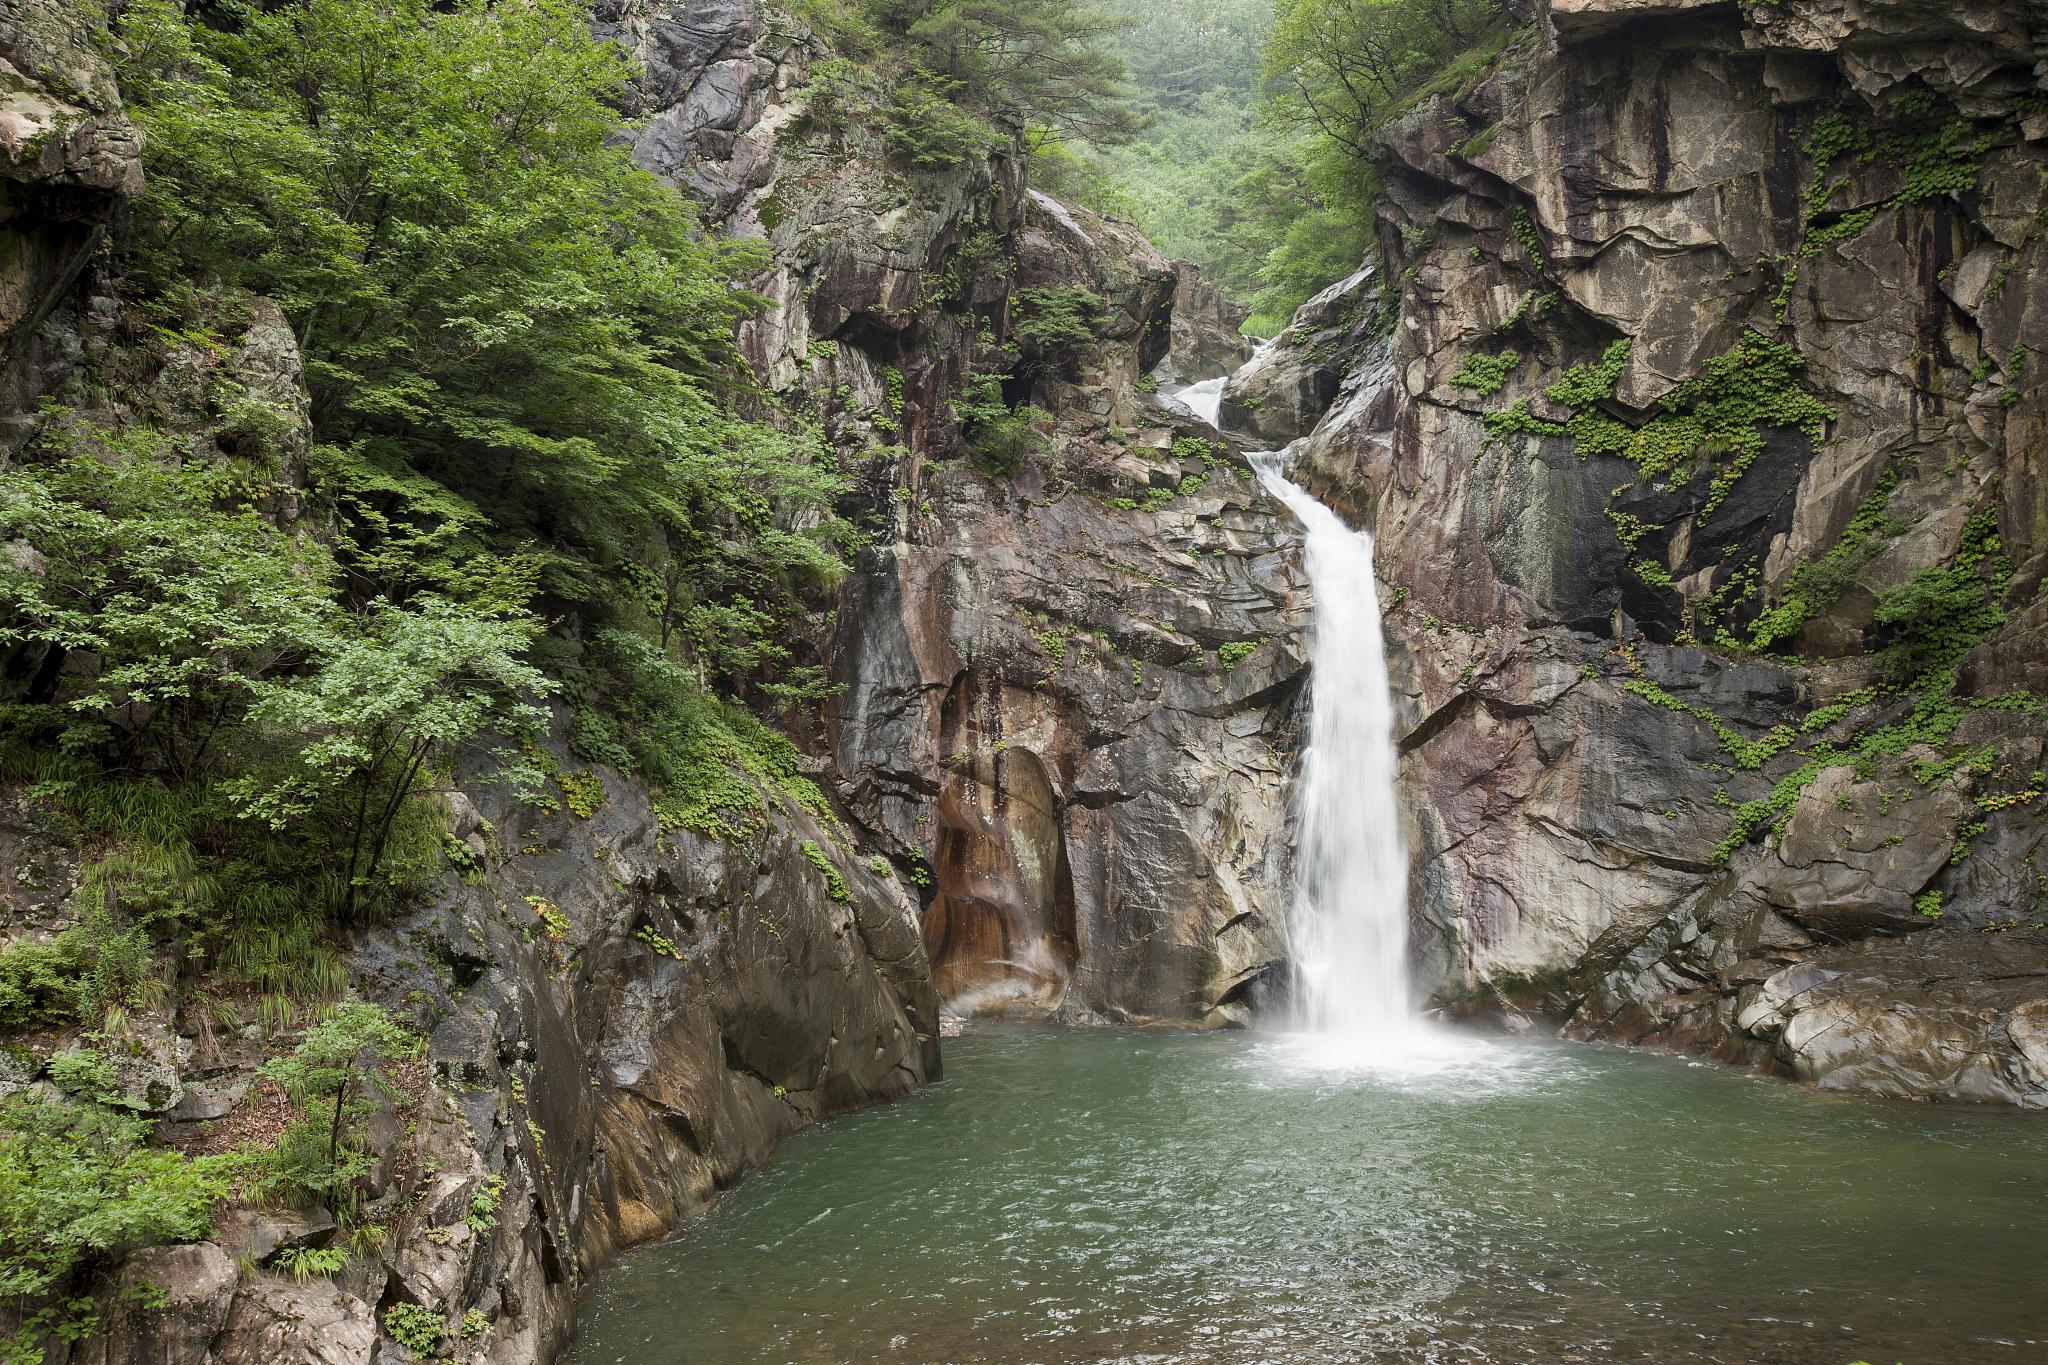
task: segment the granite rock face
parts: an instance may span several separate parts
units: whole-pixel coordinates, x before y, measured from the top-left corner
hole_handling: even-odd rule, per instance
[[[1239,314],[1185,263],[1169,263],[1132,227],[1026,188],[1013,150],[940,170],[905,166],[859,104],[885,92],[841,89],[829,120],[810,72],[823,53],[804,31],[713,6],[691,42],[714,66],[667,83],[691,91],[724,66],[742,74],[735,138],[699,133],[687,185],[726,232],[769,239],[775,256],[756,286],[772,305],[744,336],[759,373],[813,409],[860,488],[849,510],[873,536],[837,602],[827,661],[842,690],[810,736],[852,818],[917,892],[936,983],[950,1011],[1047,1011],[1070,1021],[1239,1022],[1283,955],[1287,803],[1305,605],[1285,515],[1261,493],[1231,442],[1160,403],[1156,390],[1240,364]],[[1029,450],[990,452],[962,410],[979,375],[1038,412]],[[1085,336],[1052,336],[1027,325],[1049,297],[1084,301]],[[655,114],[634,146],[645,164],[671,175]],[[632,28],[644,56],[660,25]]]
[[[1423,974],[1438,1002],[1459,1012],[1546,1013],[1573,1035],[1682,1047],[1785,1070],[1823,1085],[2045,1105],[2037,1018],[2048,1003],[2042,711],[2016,692],[2048,678],[2041,585],[2048,563],[2042,365],[2048,362],[2048,121],[2037,114],[2048,6],[1792,1],[1768,7],[1559,0],[1478,80],[1427,101],[1383,135],[1396,167],[1379,213],[1380,270],[1406,281],[1382,339],[1350,356],[1297,460],[1318,492],[1375,531],[1388,594]],[[1272,437],[1288,435],[1329,354],[1292,335],[1229,386],[1267,401],[1225,411]],[[1722,399],[1746,450],[1682,434],[1659,465],[1657,435]],[[1953,689],[1909,651],[1961,629]],[[1917,615],[1909,593],[1940,583],[1964,593]],[[1776,351],[1790,348],[1782,380],[1742,387]],[[1954,613],[1991,602],[1966,628]]]

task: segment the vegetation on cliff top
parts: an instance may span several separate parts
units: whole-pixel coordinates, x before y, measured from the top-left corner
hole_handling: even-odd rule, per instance
[[[1133,23],[1117,41],[1151,121],[1129,145],[1096,154],[1097,177],[1071,175],[1062,186],[1110,211],[1129,214],[1165,252],[1193,260],[1225,287],[1255,304],[1248,331],[1267,336],[1284,326],[1297,306],[1323,287],[1354,272],[1370,245],[1371,205],[1380,185],[1378,131],[1423,92],[1480,73],[1509,28],[1505,6],[1482,0],[1121,0]]]
[[[649,775],[666,823],[732,834],[775,794],[824,810],[789,743],[733,702],[814,699],[824,684],[795,624],[854,538],[831,509],[845,486],[817,435],[779,411],[752,380],[733,338],[758,303],[742,286],[760,250],[702,233],[690,206],[612,143],[628,69],[569,0],[493,6],[481,0],[311,0],[284,6],[137,1],[120,9],[114,52],[129,112],[144,131],[148,186],[111,266],[128,347],[96,381],[121,386],[107,417],[51,407],[0,481],[0,635],[18,679],[0,719],[0,771],[25,791],[48,839],[79,852],[78,892],[53,934],[0,948],[0,1028],[122,1033],[129,1010],[186,1005],[232,1029],[323,1021],[271,1076],[292,1099],[296,1125],[249,1184],[313,1194],[346,1211],[364,1156],[348,1137],[377,1064],[401,1045],[382,1015],[312,1011],[345,989],[344,935],[474,856],[447,839],[431,794],[457,778],[503,776],[531,801],[592,811],[604,798],[587,775],[561,774],[541,743],[551,693],[570,704],[578,750]],[[146,1241],[199,1235],[225,1185],[217,1164],[141,1148],[145,1126],[94,1099],[15,1102],[0,1117],[0,1272],[10,1295],[59,1293],[97,1257]],[[265,342],[261,294],[281,307],[303,361],[311,431],[290,392],[289,347]],[[91,1314],[70,1303],[0,1348],[31,1352],[36,1334],[83,1331]],[[73,1215],[53,1186],[93,1196],[98,1209]]]

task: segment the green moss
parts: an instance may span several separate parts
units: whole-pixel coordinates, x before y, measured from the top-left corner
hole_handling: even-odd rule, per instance
[[[1886,468],[1872,494],[1860,505],[1840,539],[1822,555],[1800,561],[1787,575],[1781,599],[1764,610],[1749,629],[1749,646],[1763,652],[1796,636],[1807,623],[1832,605],[1854,580],[1857,573],[1887,540],[1905,530],[1909,523],[1885,516],[1891,495],[1900,481],[1896,468]]]
[[[1540,234],[1527,207],[1517,207],[1513,219],[1513,229],[1518,240],[1523,247],[1531,264],[1540,269],[1547,263]]]
[[[1717,452],[1730,456],[1715,473],[1700,515],[1710,517],[1763,450],[1765,428],[1796,427],[1818,443],[1833,412],[1795,385],[1795,377],[1804,362],[1793,349],[1748,330],[1731,350],[1708,361],[1703,374],[1679,385],[1661,401],[1659,413],[1634,429],[1602,411],[1629,359],[1632,345],[1626,338],[1610,344],[1597,362],[1574,365],[1544,391],[1546,398],[1572,410],[1564,423],[1536,418],[1525,399],[1506,409],[1486,414],[1484,421],[1492,438],[1516,434],[1569,437],[1581,459],[1594,454],[1621,455],[1650,478],[1666,477]]]
[[[2013,566],[2002,550],[1995,515],[1987,511],[1972,518],[1965,526],[1951,566],[1922,568],[1901,585],[1881,594],[1873,613],[1873,622],[1887,631],[1888,639],[1878,656],[1888,675],[1897,681],[1949,667],[2007,620],[2003,599],[2013,579]]]
[[[1223,644],[1218,649],[1219,662],[1226,671],[1233,669],[1258,650],[1259,641],[1237,641]]]
[[[1500,130],[1499,123],[1489,126],[1473,136],[1455,150],[1455,155],[1466,160],[1473,160],[1485,154],[1495,141]]]
[[[1483,398],[1490,398],[1504,386],[1508,377],[1520,363],[1521,357],[1511,349],[1493,356],[1475,352],[1466,357],[1458,371],[1451,376],[1450,383],[1471,390]]]
[[[1841,113],[1829,113],[1816,120],[1806,147],[1814,169],[1806,195],[1806,231],[1799,255],[1810,257],[1829,244],[1853,238],[1866,229],[1879,213],[1966,192],[1975,188],[1982,162],[1996,138],[1980,134],[1973,119],[1943,116],[1932,92],[1922,89],[1904,96],[1895,107],[1896,126],[1881,136]],[[1879,204],[1860,207],[1827,221],[1826,204],[1836,191],[1850,183],[1847,176],[1830,176],[1834,164],[1844,159],[1888,162],[1902,174],[1902,188]]]

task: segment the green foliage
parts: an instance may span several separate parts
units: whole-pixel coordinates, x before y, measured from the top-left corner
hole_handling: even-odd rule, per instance
[[[279,1250],[273,1259],[276,1269],[302,1283],[314,1278],[334,1275],[346,1267],[349,1257],[345,1249],[338,1247],[286,1247]]]
[[[832,811],[822,791],[801,772],[794,744],[743,709],[707,693],[695,678],[646,638],[621,629],[596,631],[583,658],[562,670],[570,676],[568,691],[575,707],[569,742],[578,756],[645,776],[656,788],[655,812],[664,829],[687,829],[716,837],[740,837],[755,830],[773,797],[828,820]]]
[[[1517,206],[1512,219],[1513,230],[1531,265],[1540,268],[1546,264],[1546,256],[1540,235],[1526,206]]]
[[[384,1317],[384,1332],[414,1359],[428,1359],[435,1355],[446,1333],[443,1318],[418,1303],[399,1301],[386,1310]]]
[[[370,1171],[376,1156],[364,1145],[363,1120],[377,1108],[379,1099],[394,1099],[397,1093],[384,1073],[388,1064],[416,1055],[420,1041],[377,1005],[349,1001],[329,1008],[305,1033],[291,1053],[268,1061],[258,1073],[279,1085],[295,1106],[296,1116],[275,1148],[263,1154],[255,1182],[269,1192],[317,1197],[338,1215],[353,1208],[357,1183]]]
[[[825,879],[830,899],[838,903],[850,903],[852,894],[844,878],[833,865],[828,854],[814,840],[804,840],[800,846],[803,855],[821,874]]]
[[[469,1199],[465,1220],[472,1234],[478,1238],[486,1237],[497,1225],[506,1183],[503,1176],[493,1176],[481,1184]]]
[[[1513,435],[1544,437],[1563,437],[1568,433],[1565,425],[1536,417],[1531,411],[1528,398],[1524,398],[1507,408],[1485,413],[1482,419],[1491,440]]]
[[[1929,889],[1916,896],[1914,902],[1914,909],[1924,917],[1931,919],[1939,919],[1943,912],[1943,894],[1937,889]]]
[[[1504,29],[1504,9],[1488,0],[1279,0],[1264,64],[1277,118],[1311,130],[1363,164],[1377,159],[1376,135],[1385,122],[1417,96],[1439,89],[1450,90],[1482,72]]]
[[[1886,468],[1872,493],[1858,508],[1839,541],[1821,555],[1800,561],[1786,577],[1781,599],[1760,613],[1749,631],[1749,645],[1762,652],[1796,636],[1806,623],[1831,606],[1855,579],[1857,573],[1877,553],[1885,541],[1905,530],[1908,523],[1887,517],[1885,512],[1899,479],[1896,468]]]
[[[17,1302],[47,1300],[68,1287],[79,1272],[129,1247],[204,1239],[212,1232],[214,1210],[230,1191],[230,1157],[192,1157],[143,1145],[148,1126],[142,1120],[91,1104],[64,1105],[19,1094],[0,1105],[0,1296]],[[69,1336],[90,1325],[90,1299],[42,1316],[39,1326]]]
[[[103,909],[45,941],[19,941],[0,951],[0,1028],[15,1030],[96,1022],[108,1007],[131,1002],[151,968],[151,947],[147,933],[135,928],[116,929],[112,918]]]
[[[317,809],[339,805],[351,811],[341,918],[353,920],[360,888],[376,879],[395,823],[431,760],[447,758],[491,733],[518,734],[533,731],[545,721],[545,712],[524,699],[552,686],[520,656],[535,630],[530,618],[492,613],[430,596],[401,609],[381,600],[371,604],[361,635],[327,644],[312,670],[291,678],[255,681],[252,721],[281,740],[277,760],[227,784],[242,812],[281,831]]]
[[[1629,359],[1630,341],[1612,342],[1597,363],[1575,365],[1545,391],[1547,399],[1572,409],[1566,423],[1535,418],[1525,401],[1484,417],[1491,437],[1519,434],[1571,437],[1579,455],[1620,454],[1650,478],[1668,477],[1718,453],[1733,456],[1717,467],[1700,514],[1710,517],[1763,450],[1765,428],[1794,427],[1819,443],[1834,412],[1796,386],[1796,376],[1804,362],[1793,349],[1748,330],[1731,350],[1706,362],[1705,373],[1678,385],[1660,401],[1660,411],[1634,429],[1600,411]]]
[[[1129,138],[1141,122],[1128,103],[1123,63],[1107,47],[1125,20],[1074,0],[856,0],[886,47],[896,47],[915,73],[958,104],[1008,125],[1032,127],[1040,136],[1108,144]]]
[[[1520,365],[1521,357],[1510,349],[1493,356],[1478,352],[1467,354],[1458,371],[1451,376],[1451,383],[1475,392],[1482,398],[1490,398],[1504,386],[1510,374]]]
[[[1625,338],[1609,344],[1598,363],[1574,365],[1544,391],[1550,401],[1575,409],[1587,408],[1611,399],[1617,382],[1631,356],[1632,342]]]
[[[1806,229],[1800,250],[1801,256],[1813,256],[1824,246],[1858,236],[1881,212],[1969,192],[1975,188],[1982,160],[1995,144],[1995,137],[1980,135],[1975,120],[1943,115],[1932,92],[1923,88],[1906,94],[1891,109],[1892,126],[1881,135],[1839,111],[1817,117],[1808,139],[1807,150],[1814,171],[1806,196]],[[1889,163],[1900,174],[1901,187],[1882,202],[1830,216],[1826,206],[1837,190],[1850,184],[1848,176],[1831,176],[1834,165],[1845,158]]]
[[[649,925],[642,925],[635,933],[634,937],[659,955],[675,960],[681,960],[682,954],[673,942]]]
[[[897,84],[891,92],[887,112],[887,141],[892,157],[918,170],[936,170],[985,160],[1003,140],[988,122],[950,100],[932,78],[913,78]]]
[[[1872,621],[1886,632],[1887,641],[1877,656],[1889,676],[1896,682],[1949,667],[2007,620],[2003,599],[2012,582],[2013,566],[2003,553],[1994,513],[1979,513],[1965,525],[1952,566],[1918,569],[1907,582],[1880,595]]]
[[[554,776],[562,790],[566,804],[572,813],[583,819],[589,819],[607,804],[609,799],[601,777],[594,771],[561,771]]]
[[[827,546],[843,531],[829,516],[801,535],[783,528],[815,521],[842,488],[812,440],[737,418],[734,403],[749,394],[733,333],[757,301],[734,285],[759,262],[758,249],[699,231],[689,205],[611,140],[629,72],[618,49],[589,37],[586,11],[564,0],[498,7],[479,0],[313,0],[289,7],[222,6],[217,28],[163,0],[140,0],[123,18],[123,85],[145,133],[149,176],[135,263],[176,309],[182,280],[208,274],[282,304],[305,351],[322,487],[343,510],[343,557],[358,580],[396,600],[421,590],[502,607],[507,556],[522,556],[526,581],[602,614],[621,570],[653,577],[683,600],[664,607],[664,622],[699,604],[750,598],[757,637],[781,634],[776,609],[793,580],[836,570]]]
[[[951,409],[956,420],[961,424],[968,450],[991,474],[1010,475],[1045,445],[1040,426],[1051,421],[1051,415],[1035,405],[1025,404],[1013,407],[1004,399],[1002,387],[1010,375],[977,372],[968,377],[961,393],[951,400]]]
[[[1040,367],[1053,368],[1071,358],[1080,348],[1095,340],[1095,325],[1104,305],[1101,298],[1087,289],[1073,286],[1036,286],[1019,290],[1012,303],[1011,338],[1035,356]]]
[[[1259,641],[1232,641],[1219,646],[1218,651],[1219,664],[1227,671],[1234,670],[1236,666],[1256,652],[1259,647]]]
[[[0,561],[0,643],[78,662],[66,679],[64,744],[75,751],[111,737],[152,748],[173,771],[191,770],[222,715],[242,703],[254,678],[303,658],[331,636],[333,608],[325,587],[333,568],[324,550],[281,533],[253,504],[269,488],[243,470],[176,463],[169,441],[144,427],[122,434],[76,426],[61,410],[51,412],[27,462],[0,474],[0,535],[34,549],[35,557]]]
[[[51,1083],[64,1093],[84,1102],[119,1107],[117,1093],[118,1078],[112,1061],[102,1052],[89,1048],[75,1048],[53,1054],[47,1064],[47,1073]]]

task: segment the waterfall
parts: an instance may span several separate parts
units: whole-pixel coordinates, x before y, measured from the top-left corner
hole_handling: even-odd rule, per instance
[[[1218,377],[1191,385],[1175,392],[1172,397],[1214,427],[1220,428],[1220,409],[1223,391],[1227,381],[1227,377]]]
[[[1264,452],[1249,457],[1264,488],[1287,506],[1306,531],[1306,564],[1314,608],[1310,734],[1297,785],[1298,841],[1289,924],[1296,1022],[1300,1029],[1332,1042],[1347,1060],[1416,1060],[1415,1051],[1434,1051],[1419,1034],[1408,965],[1408,862],[1400,831],[1396,787],[1398,763],[1371,535],[1350,530],[1336,514],[1283,474],[1286,452]],[[1183,388],[1172,397],[1216,426],[1225,379]]]
[[[1298,786],[1299,829],[1290,927],[1298,1022],[1305,1031],[1333,1036],[1355,1051],[1385,1051],[1415,1028],[1408,971],[1407,861],[1400,834],[1396,792],[1397,754],[1370,535],[1350,530],[1337,515],[1283,475],[1281,453],[1252,456],[1261,483],[1293,512],[1306,529],[1306,562],[1314,605],[1310,734]]]

